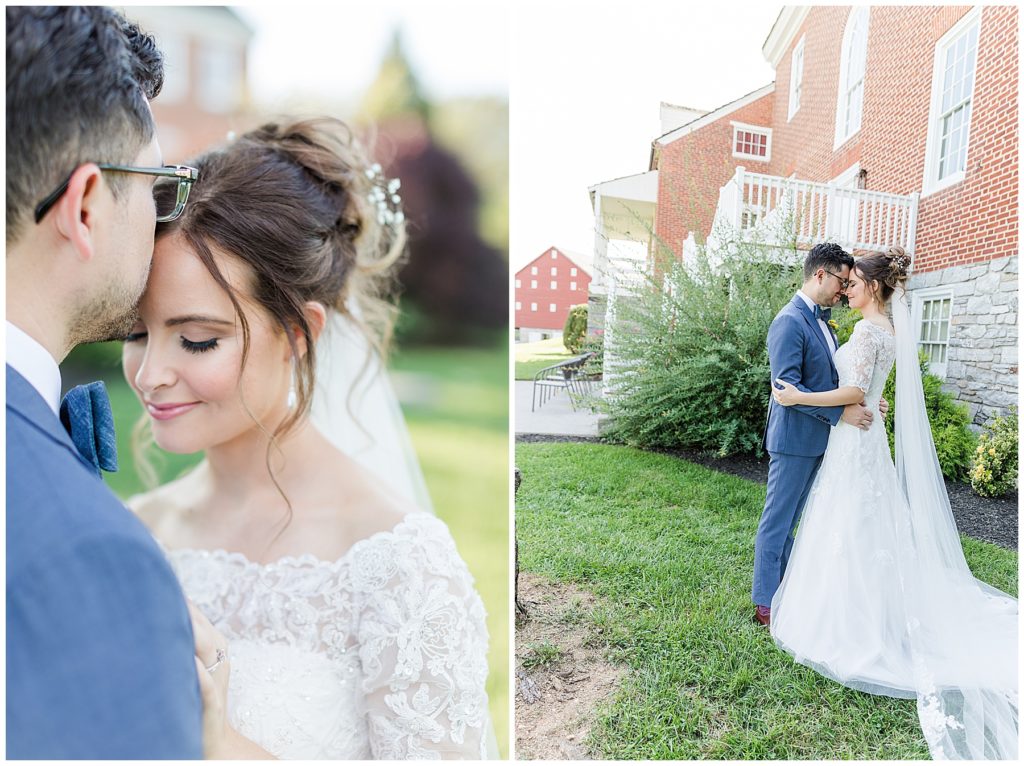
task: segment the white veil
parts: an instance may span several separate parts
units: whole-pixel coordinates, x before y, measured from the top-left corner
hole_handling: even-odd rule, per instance
[[[896,347],[896,406],[895,423],[897,486],[905,496],[910,511],[897,522],[903,550],[912,552],[899,570],[905,599],[920,723],[934,759],[1016,759],[1018,745],[1017,600],[974,578],[966,563],[936,454],[925,407],[918,352],[910,322],[910,309],[905,291],[898,289],[892,300]]]
[[[433,513],[433,505],[393,386],[377,352],[357,325],[337,311],[329,310],[327,323],[317,342],[316,376],[311,409],[311,422],[337,449],[355,460],[379,479],[383,485],[404,499],[412,501],[419,509]],[[500,758],[493,722],[487,711],[483,732],[488,760]]]
[[[394,492],[423,510],[434,512],[420,465],[410,439],[405,421],[389,378],[376,351],[356,324],[335,310],[329,310],[327,323],[317,342],[316,377],[311,409],[311,422],[337,449],[355,460]]]

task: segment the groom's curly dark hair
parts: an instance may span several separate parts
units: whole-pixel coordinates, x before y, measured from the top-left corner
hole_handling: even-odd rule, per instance
[[[160,92],[163,82],[163,57],[153,38],[111,8],[96,6],[10,6],[6,8],[6,165],[6,239],[10,245],[31,221],[33,207],[83,162],[129,163],[151,139],[156,129],[147,102]],[[116,196],[125,180],[114,173],[108,182]]]
[[[841,246],[834,242],[823,242],[812,247],[805,259],[803,269],[804,279],[806,280],[813,276],[818,269],[823,268],[834,273],[843,267],[853,268],[855,261],[852,255],[844,250]]]

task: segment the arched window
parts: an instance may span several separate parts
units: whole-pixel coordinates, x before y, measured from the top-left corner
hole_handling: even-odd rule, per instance
[[[856,7],[851,10],[846,24],[841,52],[834,147],[837,148],[859,131],[862,122],[869,19],[869,7]]]

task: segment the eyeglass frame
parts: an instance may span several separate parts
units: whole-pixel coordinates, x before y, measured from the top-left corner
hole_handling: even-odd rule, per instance
[[[130,173],[177,179],[177,195],[175,207],[172,212],[164,216],[156,216],[156,222],[160,223],[175,220],[183,211],[192,186],[198,179],[198,169],[184,165],[167,165],[160,167],[143,167],[101,163],[96,163],[97,167],[103,171]],[[35,208],[35,223],[39,223],[67,190],[74,172],[74,170],[59,187],[44,198]]]
[[[847,278],[845,279],[838,275],[822,267],[822,270],[826,273],[832,275],[838,279],[843,290],[848,289],[851,281]]]

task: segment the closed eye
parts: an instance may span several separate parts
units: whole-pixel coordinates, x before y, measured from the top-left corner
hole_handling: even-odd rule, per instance
[[[213,338],[203,341],[192,341],[181,335],[181,343],[183,348],[191,353],[199,354],[216,348],[218,344],[218,338]]]

